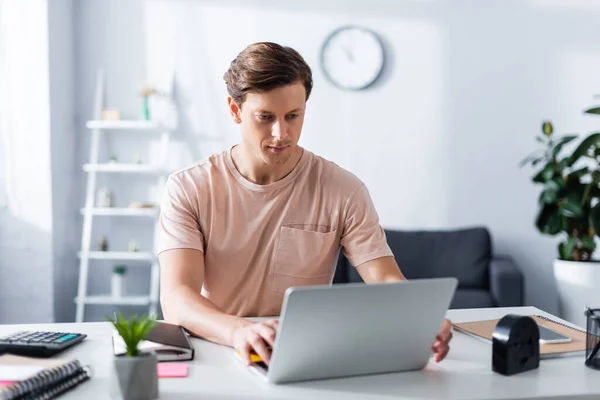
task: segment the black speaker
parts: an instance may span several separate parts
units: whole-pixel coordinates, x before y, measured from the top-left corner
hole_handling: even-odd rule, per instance
[[[538,368],[540,359],[539,330],[537,323],[530,317],[509,314],[502,318],[498,323],[493,333],[492,358],[492,371],[505,375],[513,375],[522,372]]]

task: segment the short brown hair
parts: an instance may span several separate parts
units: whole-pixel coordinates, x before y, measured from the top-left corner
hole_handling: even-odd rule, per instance
[[[228,93],[240,107],[245,99],[246,93],[253,91],[259,92],[268,91],[280,87],[300,82],[304,85],[306,92],[306,101],[309,97],[313,86],[311,69],[299,53],[292,48],[282,46],[276,43],[268,42],[260,42],[249,45],[232,61],[229,68],[223,77],[227,86]]]

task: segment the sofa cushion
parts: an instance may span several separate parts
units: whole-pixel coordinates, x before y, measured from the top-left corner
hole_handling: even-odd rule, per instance
[[[457,289],[451,302],[450,308],[454,309],[469,308],[481,308],[496,307],[490,292],[482,289]]]
[[[459,281],[459,288],[480,288],[485,289],[489,288],[488,271],[488,266],[491,256],[491,242],[489,233],[485,227],[472,228],[448,231],[385,231],[388,243],[403,274],[409,279],[444,277],[456,277]]]

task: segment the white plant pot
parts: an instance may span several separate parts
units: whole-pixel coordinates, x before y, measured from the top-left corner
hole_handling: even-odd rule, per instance
[[[593,308],[600,308],[600,262],[581,262],[560,260],[556,259],[554,262],[553,268],[560,300],[560,313],[562,318],[579,326],[585,328],[586,324],[586,318],[584,314],[584,310],[586,306]]]
[[[111,293],[112,297],[118,298],[122,297],[123,279],[123,275],[115,273],[112,274],[111,283]]]

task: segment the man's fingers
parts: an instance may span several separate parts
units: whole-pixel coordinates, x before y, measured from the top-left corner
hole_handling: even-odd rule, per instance
[[[271,326],[263,325],[261,325],[257,327],[257,332],[264,340],[264,341],[272,347],[274,344],[276,333],[275,329]]]
[[[437,336],[437,339],[445,342],[449,342],[451,340],[452,336],[452,330],[451,332],[452,325],[450,321],[448,320],[444,320],[444,322],[440,331]]]
[[[446,357],[449,352],[449,346],[445,346],[440,352],[436,353],[435,360],[436,362],[440,362],[441,361]]]
[[[245,342],[243,346],[240,350],[240,355],[241,353],[242,358],[247,365],[251,365],[250,354],[251,347],[250,343],[246,342]]]
[[[274,328],[277,329],[279,325],[279,320],[268,320],[263,323]]]
[[[258,333],[254,332],[250,332],[248,341],[254,350],[255,353],[260,356],[263,361],[268,365],[270,361],[270,357],[271,353],[267,348],[266,344],[264,340]]]

